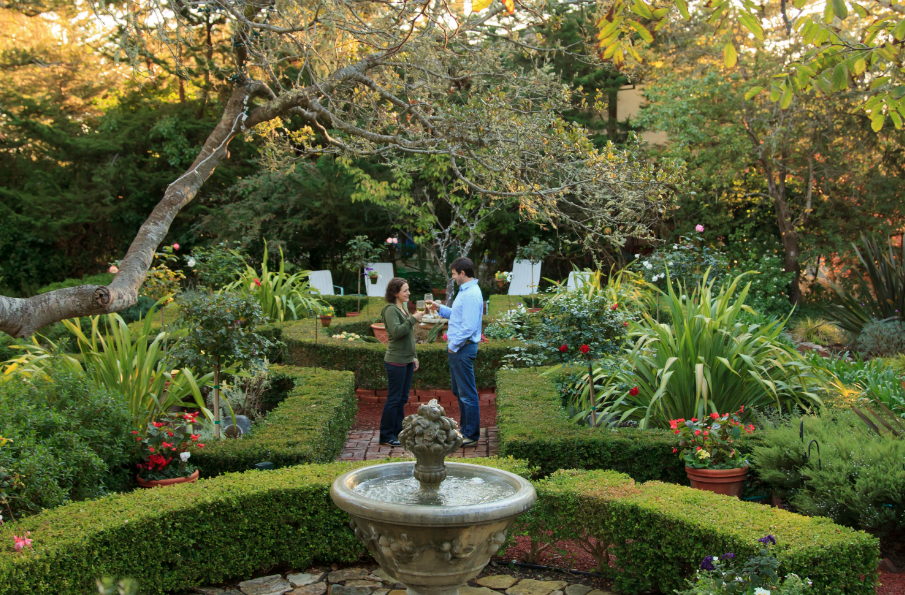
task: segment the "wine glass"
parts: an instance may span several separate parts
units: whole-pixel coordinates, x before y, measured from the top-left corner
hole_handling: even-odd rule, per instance
[[[424,301],[433,301],[433,297],[432,293],[426,293],[428,294],[424,294]]]
[[[418,313],[419,312],[424,312],[425,310],[425,301],[423,300],[417,300],[416,305]]]

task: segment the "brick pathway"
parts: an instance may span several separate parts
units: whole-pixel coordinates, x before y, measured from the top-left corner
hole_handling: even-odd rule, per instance
[[[379,441],[379,431],[354,427],[350,431],[346,442],[338,460],[356,461],[365,460],[378,460],[393,457],[411,457],[411,454],[401,447],[380,446]],[[497,426],[481,427],[480,437],[476,445],[461,448],[447,457],[451,459],[460,458],[474,458],[498,455],[498,433]],[[409,408],[414,404],[428,402],[432,399],[437,399],[440,404],[446,408],[454,406],[457,412],[457,403],[450,390],[426,390],[424,391],[413,391],[409,400]],[[372,404],[385,402],[385,391],[372,391],[357,389],[358,400],[360,404]],[[480,389],[481,406],[495,405],[495,392],[491,389]],[[457,413],[452,417],[458,417]]]

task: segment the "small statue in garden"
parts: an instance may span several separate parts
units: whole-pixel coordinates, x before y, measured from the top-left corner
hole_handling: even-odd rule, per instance
[[[416,459],[416,463],[413,475],[421,484],[423,490],[436,490],[447,475],[444,462],[446,456],[461,447],[464,438],[458,430],[458,425],[453,419],[446,417],[444,408],[434,399],[420,406],[417,413],[403,419],[403,429],[398,438],[405,449],[413,453]]]

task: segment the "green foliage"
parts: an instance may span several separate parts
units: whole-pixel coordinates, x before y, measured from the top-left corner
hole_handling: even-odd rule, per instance
[[[19,479],[5,490],[14,516],[29,515],[73,501],[87,500],[99,497],[110,491],[125,490],[132,486],[131,465],[137,458],[130,413],[120,394],[107,388],[95,386],[84,374],[74,373],[64,368],[47,369],[47,377],[31,379],[20,376],[0,385],[0,434],[10,442],[0,450],[0,483],[5,470]]]
[[[531,370],[501,371],[497,374],[497,418],[501,455],[527,460],[543,477],[559,469],[609,469],[625,473],[639,481],[660,480],[688,485],[683,463],[672,452],[676,442],[672,431],[656,429],[640,430],[635,428],[595,429],[573,423],[564,409],[553,375],[541,376]]]
[[[354,377],[352,373],[287,366],[271,366],[269,370],[270,390],[263,397],[267,403],[276,407],[254,426],[251,433],[239,439],[208,442],[203,449],[193,449],[192,462],[199,466],[203,477],[213,477],[224,473],[251,470],[257,462],[269,461],[280,467],[312,463],[328,463],[338,457],[355,418],[357,408],[355,396]]]
[[[719,286],[728,273],[728,262],[726,256],[717,249],[704,245],[703,240],[684,237],[679,237],[678,243],[655,250],[647,259],[638,258],[629,265],[629,270],[639,273],[645,281],[664,291],[670,282],[688,286],[698,285],[705,276]]]
[[[288,319],[307,318],[309,310],[316,311],[323,305],[314,296],[316,292],[305,279],[311,271],[304,271],[292,274],[286,272],[282,249],[280,249],[280,266],[276,272],[271,272],[267,266],[268,252],[265,244],[264,254],[260,275],[248,264],[239,279],[223,287],[222,292],[234,292],[250,296],[258,302],[264,315],[272,321],[281,322]]]
[[[741,276],[723,285],[718,294],[714,295],[714,284],[705,277],[693,291],[679,285],[683,295],[677,295],[671,282],[661,297],[668,309],[672,323],[659,323],[648,313],[630,329],[630,336],[636,343],[625,355],[631,371],[622,380],[626,385],[638,387],[634,394],[613,394],[599,406],[603,414],[637,419],[642,427],[665,426],[670,419],[701,417],[714,413],[771,407],[784,412],[798,407],[809,409],[821,403],[820,394],[825,388],[825,381],[794,348],[779,339],[785,321],[758,322],[744,320],[743,312],[752,312],[745,302],[751,283],[738,292]],[[620,367],[616,373],[625,374]]]
[[[730,269],[737,274],[752,272],[757,274],[752,280],[752,286],[746,301],[759,315],[769,317],[785,317],[792,311],[792,305],[788,298],[788,289],[795,275],[785,272],[781,246],[775,239],[771,241],[760,241],[737,236],[731,244],[727,255]]]
[[[821,345],[833,345],[842,343],[845,339],[844,334],[838,326],[834,323],[821,318],[814,318],[807,316],[796,320],[789,330],[789,334],[797,341],[815,343]]]
[[[905,353],[905,320],[889,320],[887,321],[875,321],[865,325],[856,342],[856,348],[866,355],[877,357],[891,357]]]
[[[627,593],[657,591],[665,593],[684,586],[684,579],[689,578],[705,556],[729,552],[744,560],[758,553],[757,540],[769,534],[777,540],[773,552],[778,560],[780,574],[794,573],[812,579],[815,593],[875,594],[879,545],[877,539],[867,534],[841,527],[824,518],[812,518],[699,490],[653,481],[641,484],[618,472],[562,470],[535,484],[539,498],[533,509],[517,519],[514,531],[545,541],[572,539],[584,544],[598,561],[598,570],[615,574],[615,590]],[[609,568],[610,554],[619,561],[616,568]]]
[[[319,300],[334,308],[334,316],[339,317],[345,317],[348,312],[358,312],[360,298],[356,296],[339,296],[321,295]],[[416,295],[413,291],[413,295]]]
[[[201,370],[210,370],[214,367],[244,369],[262,368],[267,353],[276,346],[267,336],[257,333],[257,328],[267,323],[267,319],[263,316],[260,303],[249,295],[226,293],[211,294],[196,292],[187,295],[181,299],[177,325],[183,329],[171,353],[172,358],[186,366]]]
[[[187,261],[187,265],[198,278],[199,282],[205,287],[217,290],[235,281],[241,274],[247,265],[244,255],[241,250],[239,242],[232,242],[235,246],[231,247],[229,242],[219,242],[218,244],[206,247],[195,247]]]
[[[835,293],[832,306],[826,309],[828,316],[837,321],[844,330],[859,336],[864,326],[876,320],[905,320],[905,242],[902,242],[901,255],[897,256],[892,237],[887,238],[887,247],[882,247],[878,241],[862,235],[863,250],[853,245],[861,265],[855,271],[856,286],[854,291],[847,291],[835,284],[830,284]]]
[[[330,328],[317,327],[317,342],[315,346],[315,325],[320,325],[318,320],[310,320],[285,323],[282,328],[282,338],[286,345],[285,363],[294,365],[312,367],[316,364],[319,368],[350,371],[355,373],[355,387],[369,389],[386,389],[386,372],[384,366],[385,345],[378,343],[339,340],[330,338],[345,331],[368,337],[374,336],[370,324],[382,321],[376,318],[371,319],[353,318],[334,318]],[[448,357],[445,343],[427,343],[417,345],[419,370],[413,377],[412,388],[446,388],[450,386]],[[491,387],[496,385],[495,374],[502,364],[503,359],[513,346],[512,341],[493,341],[481,344],[475,364],[476,383],[478,387]]]
[[[374,463],[332,463],[320,465],[302,465],[271,471],[249,471],[162,489],[142,490],[60,508],[0,527],[0,543],[12,544],[12,535],[30,531],[34,549],[16,554],[6,544],[0,552],[0,595],[19,595],[23,593],[53,593],[57,595],[81,595],[96,591],[95,576],[128,576],[140,583],[142,594],[155,595],[187,591],[201,584],[217,584],[233,578],[247,578],[262,569],[277,566],[305,568],[316,562],[355,562],[365,551],[348,526],[348,515],[333,505],[328,494],[334,478],[347,471]],[[522,475],[528,473],[524,462],[502,459],[479,459],[475,464],[497,467]]]
[[[677,591],[678,595],[757,595],[761,593],[780,595],[800,595],[811,592],[811,582],[808,578],[803,579],[796,574],[790,572],[783,581],[777,573],[780,563],[770,548],[773,536],[769,534],[757,541],[763,544],[757,554],[748,558],[744,563],[732,552],[725,553],[721,556],[706,556],[701,564],[694,581],[689,581],[690,589],[681,592]]]
[[[905,439],[889,435],[879,436],[851,411],[842,411],[776,422],[764,430],[763,444],[754,449],[753,457],[761,478],[780,494],[791,497],[791,505],[803,514],[828,517],[837,523],[883,535],[905,531],[905,471],[901,468],[905,455]],[[810,445],[812,440],[819,442],[819,451]],[[799,437],[802,420],[804,424],[803,438]]]
[[[811,364],[824,370],[836,379],[837,388],[854,390],[859,400],[881,403],[905,420],[905,387],[902,383],[905,376],[905,365],[897,368],[893,360],[874,359],[867,361],[861,358],[856,358],[851,361],[839,358],[823,358],[815,354],[808,358]]]
[[[516,253],[518,259],[528,261],[534,264],[540,264],[553,251],[553,247],[547,242],[535,236],[531,240],[527,245],[519,247]]]
[[[84,285],[97,285],[106,286],[110,284],[114,278],[114,274],[110,273],[102,273],[94,275],[88,275],[78,279],[70,278],[63,281],[53,283],[43,286],[37,290],[36,294],[41,294],[60,289]]]

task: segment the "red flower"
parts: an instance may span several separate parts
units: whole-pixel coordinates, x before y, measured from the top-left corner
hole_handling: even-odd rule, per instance
[[[200,448],[203,449],[205,445],[202,443],[200,443],[196,445]]]
[[[627,322],[623,322],[623,326],[626,327],[630,326],[629,325],[629,323]]]
[[[589,353],[590,349],[590,347],[589,346],[585,344],[580,347],[580,350],[582,354],[586,354]]]
[[[135,435],[139,434],[138,433],[137,431],[132,431],[131,433]]]
[[[258,278],[254,278],[253,282],[254,282],[256,286],[260,287],[261,285],[261,283]]]
[[[719,418],[719,414],[717,413],[712,413],[711,415],[712,419],[716,420],[717,419]]]
[[[744,412],[744,408],[743,404],[740,408],[739,412],[742,413]]]
[[[163,441],[161,444],[161,447],[164,448],[172,448],[174,444]]]
[[[695,430],[694,434],[696,435],[696,436],[701,434],[701,430]]]
[[[636,386],[629,390],[629,394],[632,396],[637,396],[639,393],[639,387]]]
[[[559,347],[559,351],[563,353],[567,352],[568,350],[568,346],[565,344],[564,344]]]
[[[200,435],[193,434],[190,436],[192,441],[197,441],[200,437]]]
[[[695,449],[698,451],[702,450],[702,447],[699,446]]]
[[[680,432],[680,430],[676,429],[674,433],[677,434],[681,433]]]
[[[706,437],[709,433],[706,429],[703,433]]]
[[[178,243],[174,243],[173,245],[173,249],[175,250],[179,250],[180,246]]]
[[[172,431],[168,431],[168,436],[173,437],[174,437],[174,432]]]
[[[149,447],[149,451],[153,453],[154,451],[155,453],[155,448],[151,447]]]
[[[165,426],[166,424],[162,422],[152,422],[152,424],[155,428],[159,428]]]
[[[677,449],[675,448],[673,448],[672,451],[673,453],[677,453]]]
[[[693,422],[697,422],[698,421],[697,418],[693,418],[695,417],[691,418],[692,423]]]
[[[141,437],[137,437],[137,441],[139,441],[139,443],[142,439]]]
[[[618,308],[618,303],[611,305],[610,308],[612,310],[614,310]]]

